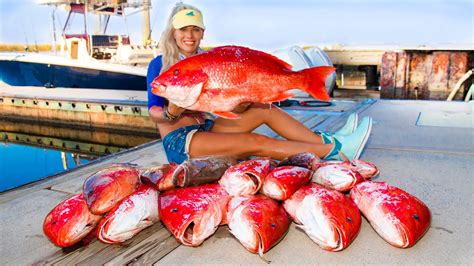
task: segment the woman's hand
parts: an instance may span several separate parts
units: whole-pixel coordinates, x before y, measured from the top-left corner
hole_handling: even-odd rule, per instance
[[[173,115],[172,116],[178,117],[187,109],[178,106],[170,102],[167,108],[169,114]]]
[[[149,115],[151,119],[154,123],[168,123],[171,121],[169,120],[164,117],[166,116],[165,112],[171,113],[172,116],[178,118],[185,109],[177,106],[173,104],[170,104],[170,106],[164,108],[159,106],[154,106],[149,109]]]
[[[242,103],[240,104],[235,108],[233,110],[234,113],[242,113],[249,109],[252,103]]]

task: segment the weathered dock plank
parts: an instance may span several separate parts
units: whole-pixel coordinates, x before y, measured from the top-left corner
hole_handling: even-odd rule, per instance
[[[58,203],[69,196],[68,194],[46,190],[38,190],[19,198],[14,199],[6,203],[0,203],[0,257],[3,265],[26,265],[34,263],[37,259],[58,252],[58,248],[51,244],[43,233],[42,227],[44,218],[51,209]]]
[[[152,235],[135,246],[131,247],[121,254],[109,261],[104,265],[130,264],[135,265],[149,265],[157,261],[180,245],[180,244],[171,234],[166,228],[163,228],[158,231]]]

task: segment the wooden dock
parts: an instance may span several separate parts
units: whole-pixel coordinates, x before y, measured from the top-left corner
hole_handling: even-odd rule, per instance
[[[343,252],[328,252],[321,249],[304,234],[292,225],[286,237],[264,256],[275,264],[296,265],[305,264],[384,264],[388,262],[398,264],[443,264],[472,263],[472,165],[474,158],[473,128],[468,119],[472,117],[472,104],[460,102],[438,102],[362,100],[358,101],[336,101],[334,106],[313,108],[293,107],[285,109],[296,118],[311,128],[331,132],[339,128],[350,113],[357,112],[360,116],[371,115],[374,120],[373,133],[361,158],[377,164],[381,171],[379,179],[406,190],[421,199],[430,207],[433,216],[432,227],[418,244],[407,250],[394,248],[382,240],[364,219],[358,238]],[[227,230],[226,225],[222,227],[200,247],[192,248],[180,245],[160,223],[150,227],[122,245],[108,245],[95,240],[87,246],[62,251],[50,243],[42,233],[43,218],[59,202],[70,195],[79,192],[86,177],[115,163],[134,163],[144,168],[164,164],[166,160],[160,141],[154,141],[107,157],[65,173],[4,193],[0,194],[1,259],[3,265],[60,265],[187,264],[265,264],[257,255],[247,252]],[[465,128],[454,124],[446,125],[439,121],[425,120],[423,125],[417,123],[421,113],[465,114],[467,118],[458,123],[468,123]],[[256,131],[271,136],[277,136],[265,126]]]

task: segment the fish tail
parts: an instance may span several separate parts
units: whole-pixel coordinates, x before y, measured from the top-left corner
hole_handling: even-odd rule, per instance
[[[313,97],[320,100],[326,101],[331,100],[329,96],[326,89],[326,78],[330,75],[335,71],[335,67],[329,66],[317,66],[319,67],[314,67],[302,70],[300,72],[304,77],[305,82],[306,80],[306,86],[302,88]]]

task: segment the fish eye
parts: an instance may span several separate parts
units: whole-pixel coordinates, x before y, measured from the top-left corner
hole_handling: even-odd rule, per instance
[[[174,73],[175,76],[179,75],[180,71],[179,69],[175,69],[174,72]]]
[[[414,214],[413,217],[415,220],[419,220],[419,216],[416,214]]]

